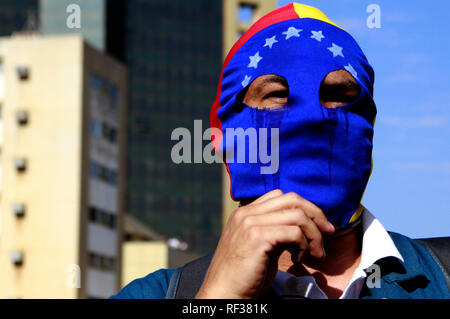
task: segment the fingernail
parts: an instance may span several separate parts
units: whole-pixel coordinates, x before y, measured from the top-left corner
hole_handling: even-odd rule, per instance
[[[323,250],[323,257],[321,258],[325,259],[326,257],[326,253],[324,247]]]
[[[328,222],[328,224],[330,231],[333,231],[334,233],[335,229],[334,225],[330,222]]]

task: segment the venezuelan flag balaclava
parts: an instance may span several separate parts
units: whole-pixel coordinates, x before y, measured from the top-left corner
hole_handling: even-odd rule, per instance
[[[344,30],[335,25],[319,10],[309,6],[293,3],[280,8],[268,14],[256,22],[236,43],[227,56],[222,70],[216,99],[211,110],[211,127],[220,129],[223,134],[212,136],[214,147],[226,155],[230,148],[243,148],[247,159],[244,163],[227,160],[226,164],[231,180],[231,196],[236,200],[258,197],[278,187],[284,192],[294,192],[314,203],[323,210],[329,221],[342,228],[350,227],[358,220],[363,208],[360,203],[371,172],[373,126],[376,114],[376,108],[372,97],[374,72],[356,41]],[[239,93],[247,88],[255,78],[267,74],[275,74],[285,78],[289,86],[288,104],[276,110],[253,108],[245,105],[239,97]],[[328,73],[340,69],[347,70],[360,85],[360,95],[355,102],[333,109],[324,107],[319,100],[319,90],[321,83]],[[247,160],[254,154],[259,152],[258,146],[261,141],[269,145],[269,152],[278,151],[270,148],[274,133],[279,141],[279,167],[271,173],[263,172],[266,165],[259,160],[255,163]],[[267,135],[258,135],[259,143],[248,143],[248,136],[227,139],[227,128],[247,130],[267,128]],[[279,132],[273,133],[272,128],[277,128]]]

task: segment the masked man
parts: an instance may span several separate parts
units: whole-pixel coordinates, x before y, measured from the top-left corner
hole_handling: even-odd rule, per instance
[[[449,298],[448,275],[442,261],[428,245],[395,233],[388,233],[374,216],[360,204],[372,169],[372,142],[376,108],[373,98],[374,71],[354,39],[317,9],[293,3],[271,12],[255,23],[235,44],[226,58],[221,74],[216,100],[211,111],[211,126],[221,133],[213,136],[214,148],[223,153],[231,181],[231,196],[242,204],[231,216],[214,253],[174,270],[163,269],[132,282],[113,298],[386,298]],[[247,134],[236,134],[238,128]]]

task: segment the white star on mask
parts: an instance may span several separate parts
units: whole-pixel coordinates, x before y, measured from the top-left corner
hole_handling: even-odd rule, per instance
[[[255,55],[249,57],[250,61],[250,63],[248,65],[249,68],[252,67],[256,69],[258,66],[259,61],[263,58],[260,56],[259,55],[259,51],[257,51]]]
[[[348,72],[352,74],[353,77],[358,78],[357,75],[357,73],[350,63],[346,66],[343,67],[348,71]]]
[[[322,30],[318,30],[320,31],[311,31],[312,35],[311,34],[311,38],[315,39],[319,42],[321,42],[322,39],[326,37],[322,34]]]
[[[290,38],[291,37],[300,37],[300,32],[304,30],[300,29],[297,29],[294,27],[289,27],[287,31],[281,33],[285,35],[286,35],[286,40]]]
[[[269,46],[270,50],[271,49],[273,44],[279,42],[276,40],[276,36],[273,36],[273,37],[265,39],[265,42],[264,47]]]
[[[339,55],[339,56],[344,57],[343,53],[342,52],[343,48],[339,46],[334,43],[332,43],[332,47],[329,47],[328,50],[329,50],[333,53],[333,57],[335,57]]]
[[[249,84],[251,77],[247,75],[245,75],[245,77],[243,81],[241,83],[242,86],[245,87]]]

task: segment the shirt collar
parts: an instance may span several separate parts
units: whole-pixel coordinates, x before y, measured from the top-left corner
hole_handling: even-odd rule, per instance
[[[366,269],[379,260],[388,257],[393,257],[399,259],[402,263],[404,260],[387,231],[377,219],[366,209],[363,210],[362,223],[363,235],[362,242],[361,261],[358,269]]]

